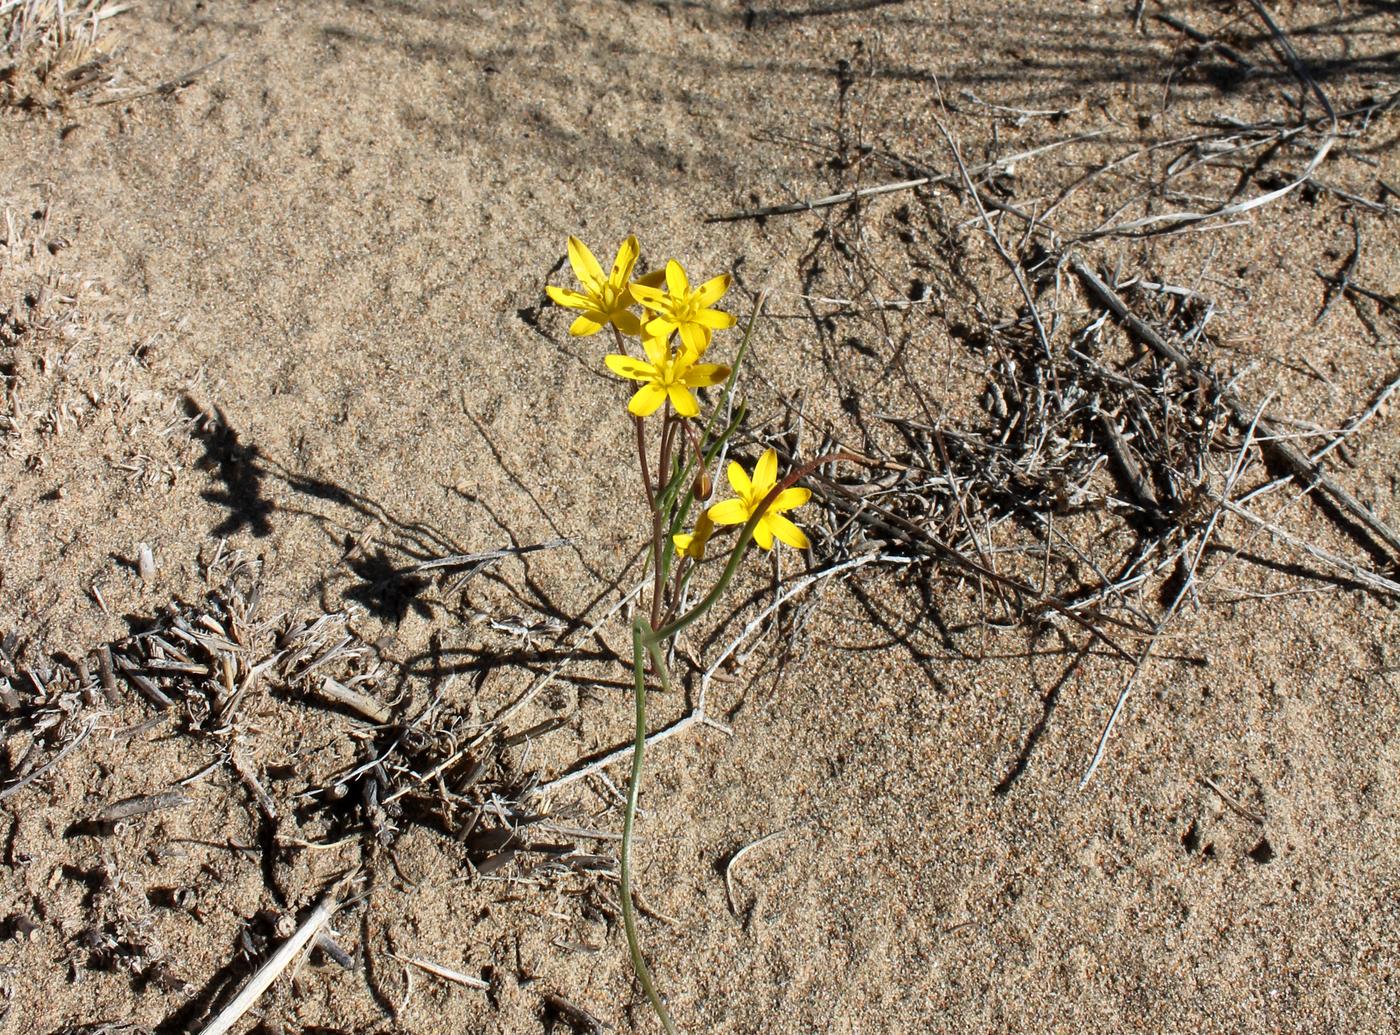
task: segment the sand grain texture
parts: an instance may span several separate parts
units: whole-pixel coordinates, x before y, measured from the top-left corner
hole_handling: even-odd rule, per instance
[[[491,756],[500,773],[549,778],[630,738],[625,622],[577,636],[638,580],[643,521],[623,389],[602,369],[603,339],[573,340],[542,288],[570,282],[564,239],[578,233],[601,255],[636,232],[647,269],[674,255],[700,274],[734,270],[733,311],[772,291],[743,382],[757,433],[792,441],[797,402],[809,455],[826,432],[870,452],[902,442],[885,415],[973,430],[996,426],[988,380],[1023,373],[1024,299],[958,180],[809,213],[707,224],[706,216],[957,170],[938,120],[971,165],[1096,131],[982,182],[986,198],[1044,213],[1063,246],[1102,223],[1277,188],[1302,169],[1318,136],[1183,175],[1170,198],[1136,199],[1190,144],[1155,147],[1229,118],[1292,125],[1303,91],[1249,5],[1117,6],[907,2],[832,4],[313,2],[143,3],[121,16],[120,75],[101,92],[50,111],[0,110],[0,313],[0,634],[18,700],[4,702],[3,789],[89,724],[84,741],[0,808],[0,1032],[198,1031],[343,871],[361,867],[360,899],[332,923],[354,969],[318,950],[235,1030],[397,1032],[567,1030],[546,996],[562,995],[618,1031],[657,1029],[630,975],[610,877],[522,858],[484,877],[426,809],[368,830],[364,777],[341,813],[314,795],[389,744],[432,702],[453,736],[414,732],[422,758],[442,758],[572,648],[582,657],[500,733],[558,726]],[[1062,619],[1008,623],[987,590],[947,566],[866,566],[774,632],[710,693],[732,736],[701,727],[651,752],[637,862],[649,910],[643,932],[659,983],[689,1032],[1400,1031],[1400,621],[1389,601],[1236,519],[1223,522],[1193,592],[1166,626],[1088,789],[1077,786],[1130,668]],[[1194,355],[1299,434],[1340,427],[1400,373],[1400,207],[1395,104],[1348,124],[1316,181],[1230,225],[1175,235],[1085,237],[1072,247],[1097,269],[1190,288],[1215,304]],[[226,727],[185,699],[161,714],[119,671],[113,705],[93,679],[70,713],[35,689],[88,652],[206,606],[227,577],[260,596],[239,647],[239,676],[283,648],[288,627],[334,613],[354,652],[325,668],[392,709],[394,730],[314,700],[315,682],[277,663],[258,674]],[[1272,11],[1339,112],[1400,91],[1400,15],[1384,4],[1298,4]],[[1092,500],[1066,503],[1058,529],[1082,556],[1047,573],[1065,597],[1095,580],[1095,559],[1130,557],[1137,535],[1105,462]],[[1328,469],[1378,516],[1400,526],[1400,423],[1392,401],[1355,433]],[[1083,347],[1119,370],[1151,364],[1082,291],[1054,262],[1033,276],[1057,348]],[[1257,504],[1271,522],[1394,579],[1397,559],[1291,486]],[[538,803],[567,824],[612,834],[622,825],[617,799],[591,779]],[[752,561],[731,617],[685,643],[695,658],[715,657],[772,592],[772,568]],[[1034,526],[1011,521],[985,531],[1007,571],[1040,582]],[[473,576],[403,573],[421,561],[560,540],[569,545],[505,557]],[[101,808],[186,781],[183,803],[97,829]],[[1317,318],[1360,233],[1352,280],[1392,303],[1350,293]],[[433,978],[399,958],[416,956],[490,982],[488,993]],[[1160,618],[1171,571],[1119,601]],[[1228,44],[1254,71],[1160,21],[1165,12]],[[1032,267],[1025,223],[993,209],[1000,236]],[[1244,439],[1222,422],[1214,449],[1217,480]],[[658,724],[685,713],[680,693],[652,701]],[[1253,456],[1240,490],[1277,475]],[[580,839],[606,872],[615,843]],[[138,544],[152,548],[155,575],[139,577]],[[1141,156],[1067,188],[1136,147]],[[269,794],[270,817],[240,766]]]

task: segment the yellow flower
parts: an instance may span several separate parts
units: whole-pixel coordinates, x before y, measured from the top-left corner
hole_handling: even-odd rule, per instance
[[[717,525],[741,525],[748,521],[777,483],[777,454],[768,448],[757,463],[751,479],[738,463],[731,461],[728,467],[728,479],[738,498],[726,500],[709,507],[707,516]],[[764,549],[772,549],[774,538],[797,549],[806,549],[810,544],[804,532],[780,513],[805,505],[812,495],[809,489],[792,487],[779,493],[755,526],[752,538]]]
[[[714,524],[707,512],[702,512],[696,523],[693,533],[679,533],[672,536],[678,554],[698,561],[703,561],[707,544],[714,531]]]
[[[584,290],[580,292],[549,285],[546,290],[550,298],[559,305],[583,311],[568,328],[572,336],[586,336],[594,334],[610,323],[624,334],[636,336],[641,334],[641,320],[628,309],[636,303],[629,280],[639,252],[636,236],[629,236],[620,247],[609,275],[605,277],[597,259],[582,241],[570,235],[568,242],[568,254],[571,265]]]
[[[633,395],[628,405],[629,412],[639,417],[650,416],[668,397],[678,416],[689,418],[698,415],[699,407],[688,389],[713,386],[728,377],[730,370],[724,365],[695,363],[697,357],[684,348],[673,355],[665,337],[643,337],[643,347],[650,363],[626,355],[610,354],[605,357],[605,363],[612,372],[624,378],[641,382],[643,386]]]
[[[727,273],[713,278],[692,291],[685,273],[679,263],[670,259],[665,269],[667,292],[663,293],[658,288],[636,283],[632,285],[633,297],[647,309],[657,314],[644,325],[647,335],[665,337],[678,330],[683,346],[697,359],[708,347],[713,330],[732,327],[736,321],[733,315],[710,307],[725,294],[730,284],[730,277]]]
[[[632,285],[634,289],[638,286],[656,289],[662,289],[665,284],[665,269],[661,268],[647,273],[633,279]],[[642,318],[643,324],[653,318],[657,314],[643,305],[644,311]],[[634,300],[641,302],[633,290]]]

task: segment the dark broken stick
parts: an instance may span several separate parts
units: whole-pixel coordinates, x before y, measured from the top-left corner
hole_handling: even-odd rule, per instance
[[[98,653],[99,672],[103,691],[109,705],[114,708],[120,705],[121,699],[116,686],[112,653],[109,646],[103,646]]]
[[[824,478],[823,484],[830,500],[843,509],[849,509],[867,527],[891,536],[892,541],[899,542],[936,560],[946,560],[971,576],[987,579],[1016,592],[1039,607],[1055,611],[1079,626],[1121,659],[1134,662],[1136,658],[1104,633],[1096,622],[1117,626],[1140,634],[1143,629],[1098,611],[1082,612],[1070,602],[1052,594],[1043,594],[1028,584],[990,569],[939,539],[925,528],[873,502],[850,493],[839,483]]]
[[[145,697],[159,708],[167,709],[173,706],[173,700],[161,690],[152,679],[143,673],[139,666],[120,655],[115,655],[114,659],[117,667],[131,684],[142,693]]]
[[[955,184],[959,182],[959,174],[946,173],[927,175],[912,179],[842,192],[820,198],[751,209],[737,210],[706,217],[705,223],[729,222],[810,211],[842,204],[855,200],[926,186]],[[1096,130],[1064,140],[1055,141],[1030,150],[973,166],[968,171],[976,177],[996,169],[1006,167],[1055,148],[1101,136],[1108,130]],[[1030,218],[1024,213],[1015,210],[1014,214],[1024,219]]]
[[[108,804],[92,816],[92,823],[102,825],[113,824],[167,809],[181,807],[190,803],[192,799],[178,791],[171,790],[152,794],[129,797]]]
[[[576,1027],[584,1029],[591,1033],[602,1033],[605,1029],[605,1025],[589,1011],[555,993],[544,993],[544,1002],[549,1009],[566,1019]]]
[[[1230,45],[1216,39],[1169,14],[1155,14],[1154,19],[1184,34],[1195,42],[1211,49],[1239,67],[1247,77],[1259,74],[1259,69],[1242,54]]]
[[[1400,557],[1400,536],[1306,456],[1283,438],[1267,419],[1255,420],[1255,413],[1230,390],[1222,389],[1219,396],[1234,423],[1242,429],[1257,426],[1261,436],[1260,446],[1304,484],[1322,491],[1344,512],[1362,525]],[[1154,328],[1132,313],[1117,294],[1077,256],[1071,256],[1070,264],[1096,298],[1137,338],[1175,366],[1185,376],[1199,382],[1208,381],[1207,375],[1195,367],[1187,356]]]
[[[1163,515],[1163,507],[1151,485],[1143,474],[1134,451],[1119,428],[1115,419],[1106,413],[1099,413],[1098,418],[1108,444],[1109,450],[1137,504],[1149,513],[1155,521]]]

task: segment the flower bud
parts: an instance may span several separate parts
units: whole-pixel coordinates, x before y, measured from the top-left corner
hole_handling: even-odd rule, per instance
[[[692,494],[695,499],[702,502],[709,499],[713,491],[712,481],[707,471],[702,468],[697,474],[692,486]]]

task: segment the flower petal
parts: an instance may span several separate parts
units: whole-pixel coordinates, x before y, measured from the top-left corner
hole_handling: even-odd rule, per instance
[[[626,286],[639,253],[639,245],[635,235],[630,235],[621,245],[616,256],[609,279],[610,283],[620,290]]]
[[[670,357],[670,353],[667,336],[643,336],[642,342],[643,348],[652,365],[658,372],[666,364]]]
[[[629,412],[638,417],[646,417],[652,414],[666,399],[666,390],[654,383],[648,383],[638,390],[631,398],[628,405]]]
[[[753,477],[753,492],[760,498],[768,493],[776,483],[777,465],[777,457],[775,449],[769,448],[763,453],[755,467]]]
[[[604,357],[605,365],[614,373],[621,377],[636,381],[649,382],[656,380],[657,372],[653,366],[629,356],[620,354],[610,354]]]
[[[741,497],[748,497],[752,492],[752,483],[747,473],[737,461],[730,461],[727,468],[727,475],[731,486],[736,494]]]
[[[602,329],[607,320],[605,315],[596,311],[591,311],[577,317],[570,326],[569,334],[576,337],[592,335]]]
[[[602,269],[593,254],[582,241],[571,235],[568,240],[568,254],[571,266],[580,282],[590,294],[601,295],[605,281]]]
[[[689,293],[689,282],[681,265],[675,260],[668,260],[665,270],[665,274],[668,293],[678,302],[684,299]]]
[[[694,300],[699,308],[709,308],[727,292],[731,282],[731,276],[726,273],[713,278],[701,285],[694,295]]]
[[[758,522],[753,531],[753,539],[759,546],[766,550],[771,550],[773,545],[773,532],[770,526],[770,519],[767,516]]]
[[[783,543],[796,549],[807,549],[810,545],[808,538],[799,527],[785,517],[770,512],[765,518],[763,523],[768,526],[774,536]]]
[[[709,336],[704,328],[692,322],[686,322],[679,326],[680,335],[682,343],[692,362],[696,360],[704,353],[709,343]]]
[[[678,415],[684,418],[692,418],[698,415],[699,411],[698,405],[692,395],[683,385],[674,384],[668,387],[668,395],[672,405]]]
[[[595,309],[596,305],[593,299],[586,295],[576,291],[557,287],[553,285],[546,285],[546,292],[551,300],[560,306],[577,309]]]
[[[693,315],[693,321],[710,330],[719,329],[726,329],[734,326],[737,320],[732,314],[716,309],[703,309]]]
[[[696,522],[693,534],[680,533],[673,536],[673,540],[679,552],[697,561],[703,561],[705,557],[706,547],[715,530],[715,525],[706,512],[702,511]]]
[[[667,317],[659,316],[646,322],[643,326],[644,336],[666,338],[677,329],[677,324]]]
[[[635,314],[625,310],[620,310],[612,314],[611,321],[623,335],[635,337],[640,336],[642,331],[640,319]]]
[[[750,518],[750,512],[742,499],[727,499],[711,506],[705,513],[715,525],[729,525],[744,524]]]
[[[648,272],[636,278],[632,282],[634,286],[642,286],[657,289],[661,289],[665,283],[665,269],[663,268]]]
[[[639,281],[633,281],[629,289],[632,296],[637,302],[655,311],[667,307],[667,296],[658,288],[654,286],[649,286]]]
[[[686,367],[682,380],[686,386],[693,388],[709,387],[723,382],[730,375],[730,367],[719,364],[695,364]]]
[[[780,512],[797,508],[806,504],[811,499],[811,489],[799,488],[787,488],[779,493],[769,509],[769,513],[776,514]]]

